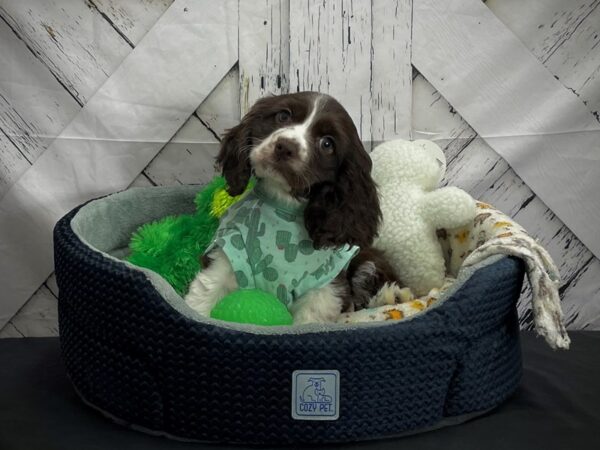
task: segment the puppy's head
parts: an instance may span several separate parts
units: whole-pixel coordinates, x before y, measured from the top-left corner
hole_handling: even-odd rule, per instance
[[[369,246],[376,235],[381,215],[375,184],[370,175],[371,161],[360,140],[356,128],[347,112],[336,100],[329,96],[312,92],[303,92],[294,94],[263,98],[256,103],[237,126],[230,130],[224,138],[217,160],[227,181],[230,195],[239,195],[246,186],[253,171],[258,178],[265,179],[283,193],[298,199],[304,199],[308,202],[305,211],[305,225],[316,247],[339,246],[345,244]]]

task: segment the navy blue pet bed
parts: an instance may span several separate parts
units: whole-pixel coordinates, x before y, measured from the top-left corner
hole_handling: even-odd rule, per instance
[[[68,213],[55,227],[55,261],[59,295],[59,321],[62,352],[69,376],[82,400],[120,423],[145,431],[188,440],[258,444],[278,444],[304,442],[338,442],[382,438],[427,430],[457,423],[486,412],[502,403],[515,391],[521,376],[521,359],[516,305],[525,272],[521,260],[496,256],[459,275],[455,288],[428,310],[404,321],[347,325],[309,325],[298,327],[261,327],[221,322],[196,315],[160,276],[122,261],[131,233],[140,225],[164,216],[191,212],[197,187],[133,189],[90,202]]]

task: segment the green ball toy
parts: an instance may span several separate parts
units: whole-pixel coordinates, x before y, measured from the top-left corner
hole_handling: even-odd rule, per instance
[[[255,289],[242,289],[233,292],[223,298],[212,310],[210,314],[212,318],[230,322],[254,324],[264,326],[292,325],[293,320],[291,315],[283,303],[276,297],[263,291]]]

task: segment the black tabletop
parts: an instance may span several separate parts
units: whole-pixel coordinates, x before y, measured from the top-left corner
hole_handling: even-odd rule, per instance
[[[331,446],[352,449],[411,449],[477,450],[510,449],[600,449],[600,332],[571,332],[572,344],[570,351],[554,351],[547,347],[543,340],[530,333],[522,333],[524,375],[520,388],[509,401],[489,414],[460,425],[402,438]],[[175,441],[143,434],[115,424],[82,403],[73,390],[65,374],[57,338],[0,339],[0,449],[52,450],[125,449],[225,449],[242,447],[213,446]]]

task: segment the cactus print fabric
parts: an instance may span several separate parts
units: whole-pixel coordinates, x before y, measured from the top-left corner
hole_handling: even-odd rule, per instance
[[[257,288],[275,295],[287,306],[309,290],[321,287],[332,281],[338,274],[346,268],[351,260],[358,251],[358,247],[346,245],[338,248],[316,250],[304,226],[303,207],[292,207],[280,203],[271,197],[263,190],[259,181],[253,190],[241,201],[231,206],[222,218],[214,240],[207,252],[218,246],[223,250],[232,264],[239,287],[243,289],[250,288]]]

